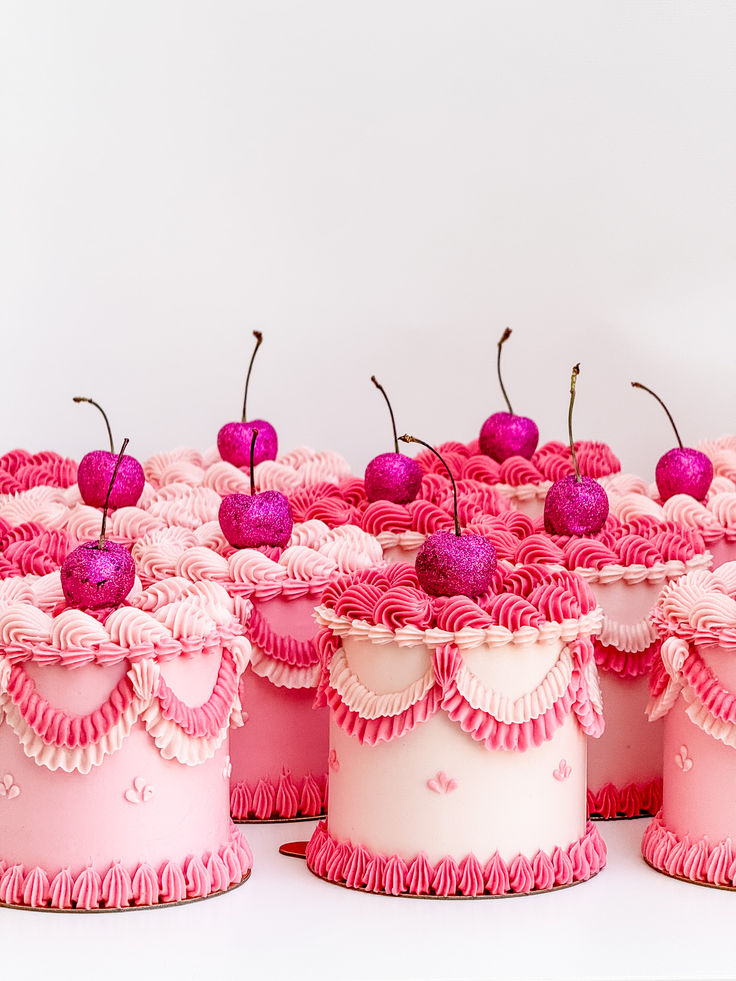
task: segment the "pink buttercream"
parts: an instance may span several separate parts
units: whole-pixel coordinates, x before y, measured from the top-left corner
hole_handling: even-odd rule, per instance
[[[630,783],[620,788],[609,782],[597,791],[588,790],[587,800],[588,813],[591,818],[613,819],[618,818],[632,818],[654,814],[662,805],[662,779],[638,783]]]
[[[393,895],[436,896],[500,896],[544,890],[587,880],[603,868],[606,861],[606,848],[594,825],[588,821],[583,837],[563,850],[556,848],[551,856],[539,851],[530,859],[518,854],[510,863],[505,863],[496,852],[483,867],[477,856],[469,855],[458,861],[449,855],[432,865],[422,851],[409,861],[401,856],[386,856],[373,854],[363,846],[333,839],[324,820],[317,827],[307,847],[306,855],[308,867],[317,876],[351,888]]]

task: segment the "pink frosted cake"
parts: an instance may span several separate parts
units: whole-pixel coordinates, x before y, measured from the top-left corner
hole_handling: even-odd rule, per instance
[[[234,549],[227,544],[216,522],[204,526],[195,533],[178,528],[145,537],[132,548],[141,579],[148,583],[169,574],[197,582],[219,582],[237,603],[244,598],[254,606],[245,627],[253,648],[250,663],[241,683],[242,700],[247,706],[246,725],[233,734],[231,744],[232,770],[231,810],[237,821],[285,820],[318,816],[324,809],[328,749],[327,712],[313,709],[319,665],[313,637],[318,629],[312,615],[328,583],[340,573],[363,569],[381,561],[381,549],[375,539],[351,525],[332,530],[317,520],[295,525],[287,549]]]
[[[693,572],[663,590],[652,617],[664,640],[653,677],[649,713],[652,720],[664,719],[664,783],[662,808],[645,832],[642,847],[645,860],[657,870],[683,880],[730,889],[736,888],[736,805],[731,779],[736,777],[736,563],[725,564],[714,572]]]
[[[553,481],[573,472],[573,464],[569,445],[558,442],[549,442],[540,447],[529,460],[519,456],[512,456],[500,464],[480,451],[477,440],[467,444],[453,442],[441,444],[437,448],[456,478],[466,478],[493,485],[496,490],[508,498],[513,507],[536,519],[542,516],[545,497]],[[620,462],[605,443],[580,441],[575,443],[579,468],[582,475],[596,478],[620,471]],[[443,473],[441,462],[428,451],[423,451],[416,458],[426,473]]]
[[[594,597],[583,581],[560,569],[500,567],[495,576],[495,591],[475,601],[463,596],[432,598],[419,588],[413,566],[396,564],[342,578],[329,586],[316,616],[322,627],[317,639],[321,660],[320,700],[330,708],[329,815],[317,828],[307,848],[308,867],[319,877],[350,888],[396,895],[481,897],[542,891],[585,881],[605,864],[605,848],[594,826],[586,820],[586,741],[601,734],[603,725],[591,638],[601,624]]]
[[[698,533],[645,515],[628,513],[625,523],[611,514],[600,534],[590,538],[564,538],[540,532],[525,539],[516,551],[515,561],[564,566],[584,578],[593,591],[604,615],[594,646],[604,704],[606,730],[601,739],[591,743],[588,758],[588,801],[590,815],[601,818],[634,817],[656,812],[661,802],[662,728],[648,723],[645,712],[648,696],[648,676],[660,642],[648,617],[663,586],[692,569],[707,568],[712,559]]]
[[[228,805],[229,727],[242,721],[238,685],[251,651],[226,590],[215,584],[170,580],[130,595],[129,604],[94,616],[65,606],[58,571],[42,577],[7,578],[0,585],[0,904],[46,909],[107,910],[181,902],[222,893],[246,880],[252,859],[245,840],[231,824]]]

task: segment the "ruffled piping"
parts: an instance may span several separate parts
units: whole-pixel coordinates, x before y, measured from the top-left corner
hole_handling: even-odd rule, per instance
[[[704,732],[728,746],[736,749],[736,695],[723,687],[696,649],[680,638],[670,637],[662,644],[660,661],[653,675],[654,692],[647,709],[650,720],[655,720],[667,714],[681,694],[686,704],[686,713],[689,719]]]
[[[614,674],[623,680],[633,680],[650,674],[652,665],[658,654],[662,642],[658,640],[644,651],[631,651],[621,650],[613,646],[605,646],[598,637],[593,640],[595,661],[600,670]]]
[[[212,757],[225,740],[230,727],[243,724],[238,681],[248,661],[240,645],[234,650],[223,650],[217,678],[210,697],[203,705],[193,708],[180,701],[162,679],[158,663],[152,660],[136,662],[100,708],[85,716],[74,716],[53,707],[37,693],[34,682],[19,665],[10,665],[0,657],[0,711],[20,742],[26,756],[51,770],[88,772],[118,750],[137,721],[142,721],[163,757],[188,765],[197,765]]]
[[[556,848],[551,855],[540,850],[531,858],[519,854],[508,864],[496,853],[484,863],[471,854],[460,861],[448,856],[433,865],[422,851],[411,860],[398,856],[385,856],[349,842],[339,842],[329,834],[326,822],[321,821],[306,848],[307,867],[318,877],[349,888],[391,895],[451,897],[476,897],[527,894],[586,881],[606,865],[606,847],[594,825],[588,821],[583,836],[564,849]]]
[[[610,782],[597,790],[588,789],[587,796],[588,814],[590,818],[608,820],[620,818],[635,818],[655,814],[662,806],[662,778],[656,778],[645,782],[633,782],[619,788]]]
[[[0,903],[13,906],[27,906],[35,909],[90,910],[116,910],[157,905],[207,897],[224,891],[242,882],[252,868],[253,858],[247,841],[231,823],[228,842],[215,852],[189,857],[183,862],[164,862],[157,871],[146,862],[130,869],[117,862],[100,868],[90,865],[74,875],[68,867],[55,872],[37,866],[27,870],[21,865],[8,866],[0,859]]]
[[[585,734],[597,737],[602,733],[604,723],[596,669],[589,639],[582,638],[564,649],[541,683],[532,691],[512,700],[485,686],[465,665],[457,648],[449,644],[439,647],[434,653],[432,670],[400,692],[378,694],[365,687],[351,669],[341,648],[335,650],[328,668],[328,681],[320,693],[332,711],[334,721],[348,734],[369,745],[401,737],[442,709],[460,728],[489,749],[525,750],[549,740],[573,710]]]

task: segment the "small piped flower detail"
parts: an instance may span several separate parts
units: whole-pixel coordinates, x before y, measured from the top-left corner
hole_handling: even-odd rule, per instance
[[[335,749],[331,749],[329,753],[328,760],[329,767],[332,771],[337,773],[340,769],[340,763]]]
[[[568,779],[572,772],[572,768],[565,759],[561,759],[557,767],[553,772],[553,776],[555,780],[562,782]]]
[[[693,766],[693,760],[689,756],[687,746],[682,745],[678,753],[675,754],[675,763],[684,773],[688,772]]]
[[[231,757],[227,754],[224,764],[222,774],[224,780],[229,781],[232,773],[232,766]]]
[[[13,775],[9,773],[6,773],[0,782],[0,797],[10,800],[19,796],[21,792],[19,786],[15,784]]]
[[[427,787],[434,792],[438,794],[446,794],[450,793],[456,789],[458,784],[454,778],[448,777],[444,771],[439,771],[434,778],[430,778],[427,782]]]
[[[127,801],[132,804],[140,804],[149,800],[154,796],[154,788],[150,785],[146,784],[143,778],[139,776],[134,779],[132,787],[125,791],[124,796]]]

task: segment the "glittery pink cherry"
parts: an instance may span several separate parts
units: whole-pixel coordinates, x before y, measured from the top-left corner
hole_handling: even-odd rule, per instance
[[[133,587],[135,579],[135,564],[130,552],[123,545],[105,540],[105,533],[109,502],[124,455],[124,451],[129,441],[125,438],[112,473],[104,506],[99,540],[83,543],[68,554],[61,566],[60,575],[63,592],[70,605],[88,609],[96,609],[118,605],[127,597]]]
[[[664,409],[676,435],[678,446],[665,453],[658,461],[655,472],[655,478],[661,499],[665,501],[677,494],[687,494],[702,502],[706,497],[710,488],[714,474],[712,462],[705,454],[695,449],[684,447],[673,418],[667,406],[658,395],[642,383],[632,382],[632,387],[639,388],[647,392],[655,398]]]
[[[572,370],[568,419],[568,433],[574,468],[575,472],[554,482],[547,493],[544,508],[544,524],[547,532],[567,536],[584,536],[596,534],[603,526],[609,514],[609,503],[607,495],[602,485],[592,478],[580,474],[572,431],[572,420],[576,382],[580,367],[577,363]]]
[[[276,547],[283,547],[287,545],[293,529],[293,517],[290,504],[286,496],[277,491],[255,492],[254,465],[251,459],[250,472],[250,495],[236,493],[224,496],[220,505],[218,517],[222,532],[232,546],[238,548],[255,548],[265,545]],[[255,432],[251,440],[251,453],[254,453],[257,437]]]
[[[217,440],[218,450],[222,459],[238,467],[246,467],[253,458],[255,465],[267,460],[277,459],[278,441],[276,430],[268,421],[257,419],[246,422],[247,400],[249,383],[254,360],[263,339],[261,331],[252,331],[256,341],[249,365],[246,380],[241,422],[231,422],[222,426],[218,433]],[[251,455],[251,444],[254,434],[256,438],[255,452]]]
[[[501,368],[501,354],[503,345],[511,335],[511,328],[506,328],[498,343],[497,362],[497,373],[503,396],[509,411],[493,413],[482,425],[479,438],[479,447],[482,452],[500,463],[513,456],[519,456],[530,459],[536,449],[539,438],[538,427],[532,419],[514,414],[502,379]]]
[[[404,434],[400,439],[404,442],[417,442],[424,446],[440,459],[448,473],[453,489],[455,531],[437,531],[427,537],[417,553],[415,567],[418,580],[424,591],[433,596],[457,595],[477,596],[489,590],[496,568],[496,550],[492,543],[482,535],[461,533],[458,515],[457,490],[453,474],[440,454],[429,444],[415,437]]]
[[[95,507],[103,507],[108,499],[108,492],[113,472],[118,464],[111,429],[107,415],[99,403],[88,397],[73,397],[74,403],[88,403],[96,407],[102,415],[106,425],[110,446],[110,451],[97,450],[87,453],[79,463],[77,480],[80,493],[85,503]],[[132,456],[125,455],[120,462],[113,491],[109,498],[109,507],[113,509],[136,505],[142,494],[145,484],[144,471],[139,461]]]
[[[383,387],[377,380],[375,376],[371,376],[371,381],[382,394],[388,406],[391,420],[395,451],[381,454],[371,460],[366,467],[364,478],[365,491],[369,501],[385,500],[399,504],[406,504],[414,500],[419,492],[423,475],[419,464],[412,458],[400,453],[393,410],[389,399]]]

